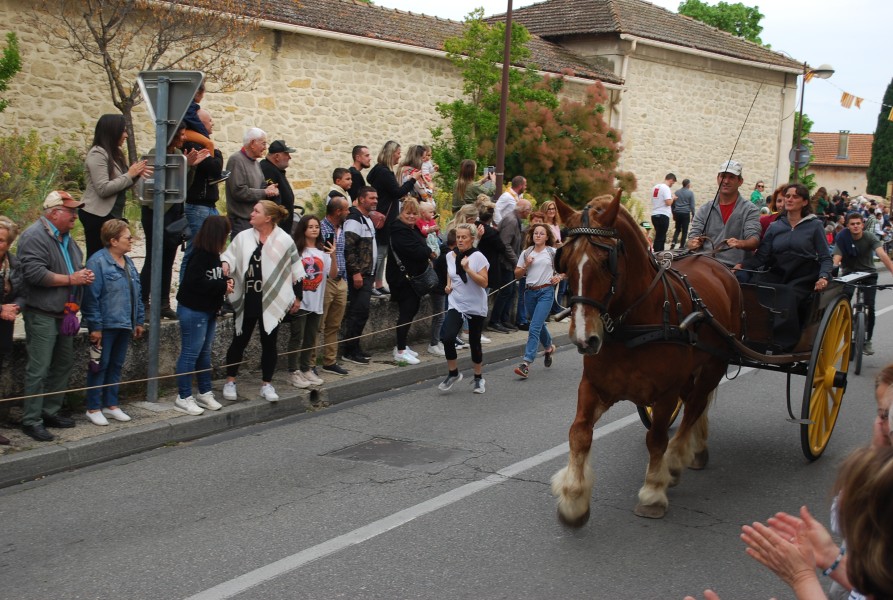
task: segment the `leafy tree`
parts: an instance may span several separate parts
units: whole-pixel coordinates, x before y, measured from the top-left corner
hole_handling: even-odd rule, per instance
[[[506,175],[524,174],[533,193],[548,196],[557,191],[568,194],[573,200],[588,201],[594,194],[611,187],[617,160],[619,134],[607,126],[602,115],[605,92],[600,83],[587,89],[583,103],[558,98],[565,82],[562,77],[543,78],[535,72],[530,64],[530,52],[526,45],[531,36],[523,25],[513,24],[510,50],[511,64],[528,64],[527,68],[512,68],[509,74],[509,104],[507,113],[506,158]],[[440,167],[441,186],[451,188],[457,177],[459,164],[463,159],[473,158],[484,164],[493,164],[497,137],[505,23],[489,25],[483,21],[483,9],[477,9],[467,16],[463,36],[449,39],[444,43],[449,57],[462,73],[464,98],[452,102],[436,104],[438,112],[448,123],[449,133],[439,127],[432,130],[434,155]]]
[[[797,172],[798,176],[798,181],[805,186],[811,191],[816,188],[815,179],[815,174],[808,172],[814,158],[812,154],[813,146],[813,142],[808,137],[814,123],[804,112],[802,122],[801,143],[805,145],[810,151],[811,155],[809,161]],[[797,128],[800,116],[799,112],[795,110],[794,117],[794,130],[792,140],[792,148],[796,147],[797,143]],[[789,176],[789,181],[794,181],[796,168],[793,162],[790,167]]]
[[[684,0],[679,4],[678,13],[703,22],[724,31],[758,44],[762,44],[760,37],[763,27],[759,24],[764,15],[759,12],[759,6],[750,7],[738,2],[732,4],[722,1],[714,6],[700,0]]]
[[[893,103],[893,80],[887,87],[879,114],[872,147],[872,156],[867,174],[868,181],[867,186],[867,193],[875,195],[886,196],[887,183],[893,179],[893,122],[888,119]]]
[[[22,66],[17,37],[15,33],[9,32],[6,37],[7,44],[2,53],[2,58],[0,58],[0,92],[5,92],[8,88],[9,81],[20,71]],[[0,112],[3,112],[9,104],[9,100],[0,97]]]
[[[242,65],[251,49],[252,34],[257,25],[255,20],[239,16],[260,14],[258,0],[170,0],[162,3],[149,0],[36,0],[31,13],[26,18],[28,24],[45,34],[46,43],[70,52],[94,70],[106,75],[111,100],[125,118],[128,135],[128,152],[132,161],[137,157],[132,110],[142,100],[137,81],[138,72],[145,70],[195,70],[204,72],[206,79],[223,90],[248,89],[255,81]]]

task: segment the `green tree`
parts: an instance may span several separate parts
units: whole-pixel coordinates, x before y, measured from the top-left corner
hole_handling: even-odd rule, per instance
[[[703,22],[707,24],[757,44],[762,44],[760,37],[763,28],[759,23],[764,17],[757,6],[749,7],[740,2],[732,4],[722,1],[714,6],[700,0],[685,0],[679,4],[678,13]]]
[[[530,52],[526,45],[531,36],[524,26],[513,24],[510,51],[511,64],[526,64],[527,68],[512,68],[509,74],[509,101],[506,140],[506,175],[524,174],[532,193],[547,195],[559,191],[578,201],[588,201],[594,193],[608,189],[613,183],[613,176],[617,161],[619,134],[606,125],[603,117],[605,94],[600,83],[587,89],[584,103],[558,99],[565,82],[562,77],[541,78],[530,64]],[[463,159],[472,158],[483,164],[493,164],[498,130],[502,59],[505,30],[504,22],[490,26],[483,21],[483,9],[477,9],[467,16],[463,36],[449,39],[444,43],[450,58],[462,74],[464,98],[452,102],[436,104],[438,112],[447,122],[448,130],[440,127],[432,130],[434,156],[440,167],[441,187],[451,189],[457,177],[459,164]]]
[[[805,145],[810,151],[810,158],[806,165],[800,169],[798,173],[798,181],[805,186],[811,191],[816,188],[815,179],[815,174],[807,173],[813,160],[812,154],[813,146],[813,142],[808,137],[814,123],[804,112],[802,122],[801,143]],[[794,130],[792,140],[792,148],[796,147],[797,143],[797,129],[800,116],[800,113],[795,111],[794,116]],[[793,162],[790,167],[789,176],[789,181],[794,181],[796,168]]]
[[[8,32],[6,37],[7,43],[0,58],[0,92],[7,91],[9,82],[21,69],[22,64],[17,37],[14,33]],[[3,112],[9,104],[9,100],[0,97],[0,112]]]
[[[893,106],[893,81],[891,81],[886,90],[878,118],[877,125],[874,135],[872,149],[872,156],[867,174],[867,193],[875,195],[886,196],[887,192],[887,183],[893,179],[893,121],[889,120],[890,111]]]

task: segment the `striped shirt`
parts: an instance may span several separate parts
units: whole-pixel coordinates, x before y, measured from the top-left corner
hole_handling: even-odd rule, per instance
[[[342,228],[337,228],[325,217],[321,223],[321,232],[324,239],[328,236],[334,237],[335,241],[335,253],[337,268],[337,275],[343,279],[347,279],[346,265],[344,251],[344,233]]]

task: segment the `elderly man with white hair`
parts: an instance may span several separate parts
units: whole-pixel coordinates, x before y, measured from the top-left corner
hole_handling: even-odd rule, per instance
[[[258,161],[265,153],[267,145],[266,133],[257,127],[247,129],[243,137],[243,145],[240,151],[230,156],[225,169],[232,173],[226,183],[226,195],[227,213],[232,227],[231,240],[240,232],[250,228],[249,219],[254,205],[260,200],[276,197],[279,193],[277,184],[265,185],[265,178]]]

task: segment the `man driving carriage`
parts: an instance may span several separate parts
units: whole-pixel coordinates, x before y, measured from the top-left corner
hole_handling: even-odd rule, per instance
[[[708,249],[716,249],[716,259],[730,267],[744,261],[747,256],[759,246],[761,229],[759,221],[759,209],[739,193],[739,189],[743,182],[741,162],[730,160],[722,164],[717,175],[718,194],[714,200],[699,207],[693,219],[689,233],[688,246],[689,250]]]

